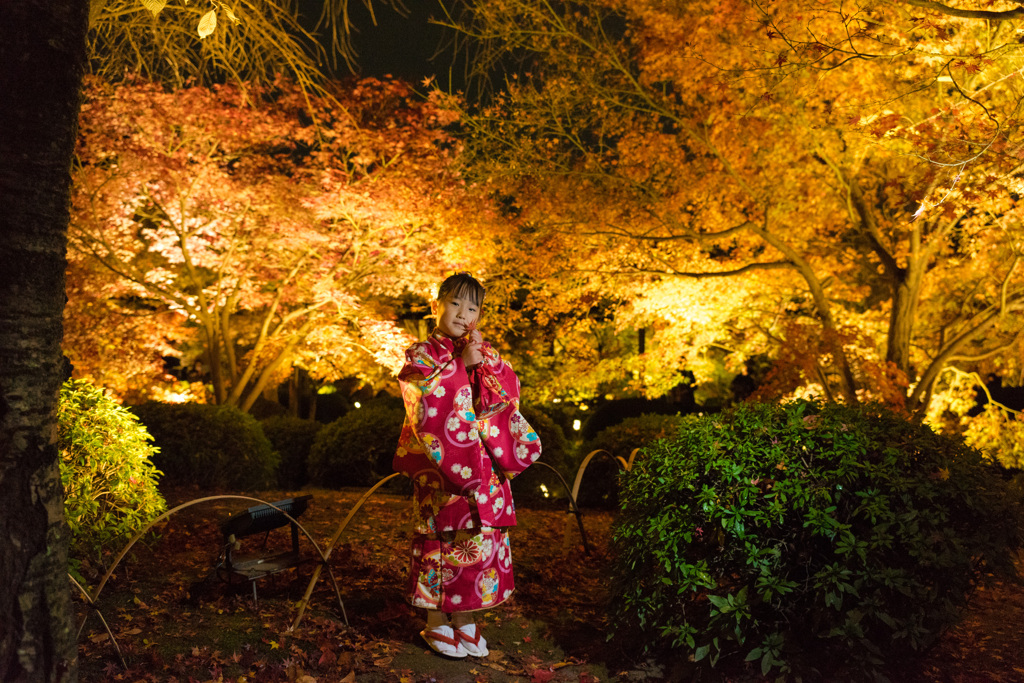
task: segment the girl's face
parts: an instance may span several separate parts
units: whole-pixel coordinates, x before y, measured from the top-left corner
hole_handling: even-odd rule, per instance
[[[477,323],[479,316],[479,307],[472,299],[456,295],[448,295],[445,299],[432,302],[437,322],[437,328],[441,333],[450,338],[458,338],[465,334]]]

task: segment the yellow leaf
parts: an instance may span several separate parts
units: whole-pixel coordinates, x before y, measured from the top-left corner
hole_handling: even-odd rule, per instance
[[[201,39],[204,39],[215,31],[217,23],[216,10],[210,10],[202,17],[198,25],[197,31]]]
[[[232,22],[236,24],[240,23],[240,21],[234,13],[231,8],[227,7],[226,5],[221,8],[223,8],[228,17]]]
[[[166,5],[166,0],[141,0],[144,7],[151,12],[154,16],[160,13]]]
[[[279,649],[279,643],[276,641],[270,641],[270,645],[272,650],[275,649]]]

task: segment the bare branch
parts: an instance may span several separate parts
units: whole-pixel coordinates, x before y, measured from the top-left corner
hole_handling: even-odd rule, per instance
[[[906,4],[934,11],[951,16],[970,19],[980,19],[997,22],[1015,19],[1024,17],[1024,7],[1020,7],[1010,10],[997,11],[983,10],[969,10],[953,7],[931,0],[903,0]]]
[[[636,273],[644,273],[659,274],[690,279],[706,279],[732,277],[755,271],[777,270],[781,269],[798,270],[797,266],[789,261],[775,261],[777,262],[750,263],[739,268],[725,271],[698,272],[688,271],[679,271],[669,268],[665,270],[640,268],[630,268],[627,272]],[[607,272],[605,271],[589,271],[593,272]]]

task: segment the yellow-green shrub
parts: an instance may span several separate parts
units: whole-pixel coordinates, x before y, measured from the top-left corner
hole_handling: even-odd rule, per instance
[[[104,550],[115,550],[167,508],[157,489],[158,471],[151,460],[157,451],[148,432],[132,413],[121,406],[101,389],[81,380],[68,380],[61,389],[58,411],[62,483],[65,491],[65,515],[72,534],[72,561],[74,569],[85,558],[101,563]]]

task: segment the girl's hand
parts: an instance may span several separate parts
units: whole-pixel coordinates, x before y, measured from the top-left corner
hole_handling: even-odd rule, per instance
[[[483,362],[482,345],[480,341],[470,336],[474,334],[479,336],[478,332],[474,331],[468,336],[469,341],[463,350],[462,355],[462,359],[466,367],[470,368]]]
[[[479,364],[483,362],[482,346],[483,338],[476,326],[476,321],[467,326],[467,330],[465,337],[467,344],[463,351],[462,356],[463,361],[467,369]]]

